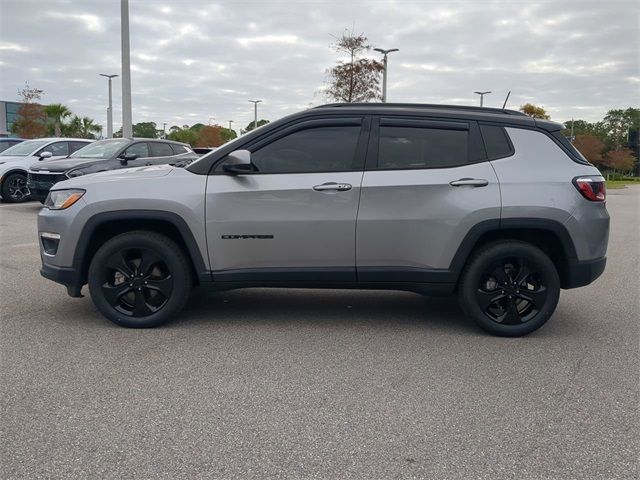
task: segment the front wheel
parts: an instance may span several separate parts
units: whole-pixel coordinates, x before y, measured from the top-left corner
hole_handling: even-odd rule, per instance
[[[103,315],[118,325],[136,328],[147,328],[159,326],[168,321],[182,309],[188,298],[192,282],[191,272],[188,260],[182,249],[173,241],[165,236],[154,232],[144,231],[133,231],[116,236],[101,246],[92,259],[89,269],[89,289],[92,300]]]
[[[2,199],[8,203],[18,203],[28,201],[30,198],[30,191],[27,185],[27,178],[25,174],[21,173],[10,173],[4,180],[1,187]]]
[[[517,241],[502,241],[486,245],[473,255],[463,272],[459,289],[460,303],[465,313],[486,331],[495,335],[512,337],[524,335],[532,332],[544,325],[554,312],[559,299],[560,287],[560,280],[554,264],[542,250],[528,243]]]

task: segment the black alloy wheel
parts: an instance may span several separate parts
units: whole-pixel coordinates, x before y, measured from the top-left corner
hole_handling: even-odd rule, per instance
[[[116,252],[108,258],[103,267],[103,273],[102,293],[109,304],[121,314],[134,317],[145,317],[157,312],[165,306],[173,290],[173,278],[166,264],[159,256],[149,249],[137,248],[131,248]]]
[[[559,299],[560,289],[560,280],[555,265],[545,253],[536,246],[521,241],[511,240],[502,240],[485,245],[472,255],[463,271],[458,289],[461,305],[465,313],[487,332],[501,336],[520,336],[530,333],[544,325],[554,312]]]
[[[509,325],[517,325],[531,320],[542,309],[546,302],[548,291],[535,267],[521,257],[502,259],[487,268],[481,278],[476,293],[476,298],[479,306],[490,319],[498,323]]]
[[[30,198],[30,191],[27,185],[27,178],[24,174],[18,173],[12,173],[5,178],[2,184],[2,197],[5,202],[12,203],[18,203],[28,201]]]
[[[187,256],[180,246],[164,235],[150,231],[132,231],[115,236],[104,243],[92,258],[88,274],[89,289],[93,302],[103,315],[118,325],[137,328],[146,328],[159,326],[171,319],[182,309],[188,299],[193,279],[192,269]]]

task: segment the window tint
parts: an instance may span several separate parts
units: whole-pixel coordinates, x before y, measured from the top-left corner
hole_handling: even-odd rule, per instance
[[[452,130],[433,128],[381,126],[379,137],[378,169],[430,168],[458,166],[468,163],[468,130]]]
[[[52,156],[65,156],[69,154],[68,142],[55,142],[43,148],[41,152],[47,151],[52,153]]]
[[[73,153],[82,148],[89,144],[88,143],[82,142],[71,142],[69,143],[70,147],[70,153]]]
[[[136,154],[138,158],[145,158],[150,156],[147,143],[137,143],[133,145],[126,149],[125,154]]]
[[[360,126],[329,126],[306,129],[292,133],[269,144],[252,153],[252,162],[259,172],[269,173],[320,172],[352,170],[360,130]]]
[[[166,143],[155,142],[150,143],[151,151],[151,157],[157,157],[170,156],[174,155],[173,151],[170,145]]]
[[[506,157],[512,155],[514,152],[510,144],[506,133],[503,127],[484,125],[480,126],[487,154],[489,159],[494,159]]]
[[[189,153],[189,150],[185,146],[176,144],[170,144],[172,148],[176,155],[187,153]]]

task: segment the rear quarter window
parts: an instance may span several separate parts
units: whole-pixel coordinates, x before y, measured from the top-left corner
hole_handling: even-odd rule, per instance
[[[515,153],[504,127],[489,125],[481,125],[480,127],[488,159],[492,160],[507,157],[512,155]]]

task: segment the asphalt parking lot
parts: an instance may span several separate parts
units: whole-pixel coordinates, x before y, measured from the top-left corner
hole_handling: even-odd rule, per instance
[[[557,313],[544,328],[525,338],[507,339],[488,336],[465,320],[454,299],[434,299],[403,292],[381,292],[254,289],[220,293],[198,291],[183,316],[162,329],[128,330],[113,325],[96,312],[89,298],[71,299],[63,288],[40,277],[35,221],[40,204],[0,205],[1,325],[2,459],[2,478],[445,478],[637,478],[640,437],[638,405],[639,399],[640,187],[609,191],[608,202],[612,225],[607,271],[594,285],[562,293]]]

